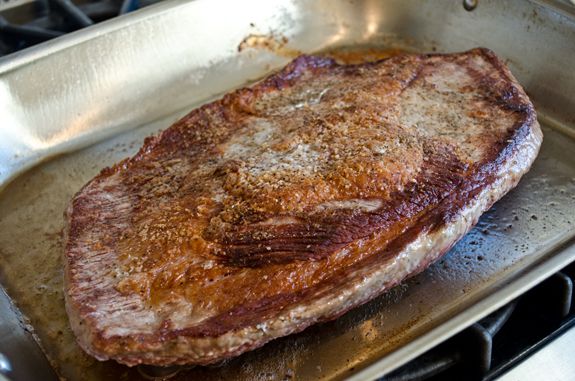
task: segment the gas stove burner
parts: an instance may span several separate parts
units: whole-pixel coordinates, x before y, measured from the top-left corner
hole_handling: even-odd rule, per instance
[[[0,0],[0,56],[9,54],[48,40],[61,36],[65,34],[138,9],[158,1],[159,0],[100,0],[90,1],[80,0],[73,2],[69,0]]]

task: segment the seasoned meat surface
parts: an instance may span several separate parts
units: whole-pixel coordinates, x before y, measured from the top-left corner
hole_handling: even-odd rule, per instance
[[[113,359],[128,365],[208,364],[228,358],[321,321],[330,320],[371,299],[410,276],[418,273],[442,255],[477,222],[478,217],[516,184],[537,156],[542,136],[532,104],[504,64],[488,49],[476,49],[459,54],[402,55],[373,63],[341,66],[329,58],[301,56],[277,73],[252,86],[232,92],[221,99],[198,108],[157,136],[148,138],[137,155],[103,171],[77,193],[66,212],[68,226],[64,260],[67,311],[81,347],[100,360]]]

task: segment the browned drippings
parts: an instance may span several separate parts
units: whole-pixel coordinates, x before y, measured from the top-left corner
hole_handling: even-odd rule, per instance
[[[338,63],[345,64],[359,64],[367,62],[374,62],[380,60],[407,53],[406,50],[398,48],[375,48],[370,48],[341,49],[337,50],[329,51],[323,53],[327,56],[335,59]]]
[[[287,45],[289,40],[286,36],[271,34],[250,34],[241,41],[237,48],[239,53],[247,49],[264,49],[283,57],[294,58],[302,54],[302,52],[298,50],[290,48]]]
[[[356,47],[354,48],[341,48],[333,50],[329,50],[321,53],[322,56],[333,58],[340,64],[359,64],[367,62],[372,62],[407,53],[406,49],[396,48],[368,47]],[[295,58],[304,54],[301,50],[296,49],[289,46],[289,39],[285,36],[271,33],[273,34],[251,34],[245,37],[239,44],[237,48],[240,53],[250,49],[263,49],[282,57],[291,58]]]

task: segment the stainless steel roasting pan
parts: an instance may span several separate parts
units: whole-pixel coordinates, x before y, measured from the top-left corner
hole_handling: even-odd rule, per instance
[[[59,376],[68,380],[143,380],[138,371],[109,362],[100,363],[83,354],[74,341],[63,306],[61,252],[62,213],[73,194],[102,168],[134,153],[144,137],[166,127],[194,107],[232,89],[255,80],[280,67],[299,52],[398,48],[411,51],[460,51],[479,46],[489,47],[506,60],[535,103],[545,135],[542,151],[533,168],[514,191],[500,201],[448,255],[425,272],[379,298],[337,320],[273,342],[218,367],[181,370],[174,380],[301,380],[372,379],[385,374],[488,314],[575,259],[575,80],[575,12],[566,2],[525,0],[480,0],[474,11],[465,10],[460,0],[270,0],[266,1],[176,0],[165,2],[18,53],[0,60],[0,276],[4,291],[0,293],[0,350],[12,364],[11,378],[18,380],[47,380]]]

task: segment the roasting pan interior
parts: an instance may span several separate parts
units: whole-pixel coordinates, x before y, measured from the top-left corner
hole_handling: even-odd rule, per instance
[[[307,380],[373,377],[385,373],[484,316],[575,258],[571,240],[575,233],[575,157],[568,152],[575,152],[575,76],[567,63],[575,61],[575,21],[568,8],[550,8],[555,2],[482,0],[474,11],[465,11],[460,1],[321,1],[275,0],[256,4],[252,1],[169,1],[0,61],[0,188],[0,271],[2,286],[27,319],[56,371],[68,380],[143,379],[138,371],[110,362],[99,363],[80,351],[69,328],[63,304],[61,255],[62,247],[63,211],[74,193],[100,170],[136,152],[145,137],[168,126],[191,109],[238,86],[257,80],[301,53],[406,50],[419,52],[464,50],[478,46],[489,47],[506,60],[535,103],[545,136],[541,154],[520,185],[484,215],[477,226],[447,255],[423,273],[335,321],[312,327],[300,334],[276,340],[262,348],[215,367],[201,367],[181,371],[175,379],[221,380],[288,379]]]

